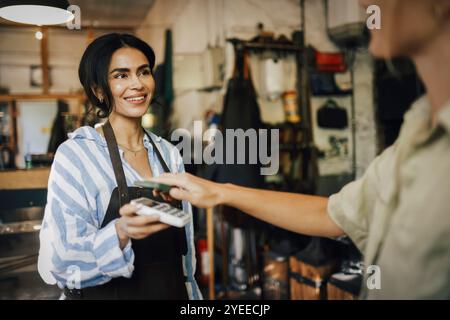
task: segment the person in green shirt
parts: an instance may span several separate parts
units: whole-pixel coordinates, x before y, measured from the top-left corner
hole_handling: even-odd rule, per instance
[[[405,55],[413,60],[420,76],[426,87],[427,94],[414,103],[405,116],[404,123],[397,141],[374,160],[361,178],[348,184],[338,193],[328,198],[298,194],[251,189],[228,184],[219,184],[187,174],[166,174],[153,180],[175,186],[170,192],[171,197],[188,201],[196,206],[205,208],[220,205],[232,206],[267,222],[292,231],[307,235],[327,237],[349,236],[364,255],[365,265],[377,265],[380,271],[381,289],[370,289],[363,283],[361,298],[372,299],[450,299],[450,0],[365,0],[360,2],[365,7],[375,4],[381,8],[382,26],[380,30],[371,30],[370,52],[377,58],[389,59]]]

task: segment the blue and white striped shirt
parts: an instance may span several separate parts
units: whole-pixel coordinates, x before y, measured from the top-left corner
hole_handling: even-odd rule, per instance
[[[58,147],[49,177],[47,203],[40,236],[40,247],[38,265],[39,274],[47,284],[56,284],[61,288],[68,286],[83,288],[103,284],[116,277],[131,277],[134,267],[134,253],[130,241],[123,250],[120,249],[114,220],[104,227],[100,228],[106,212],[112,191],[117,186],[105,138],[92,127],[84,126],[69,134],[69,139]],[[186,287],[190,299],[203,299],[194,277],[196,263],[192,219],[185,229],[188,247],[187,255],[183,257],[183,271],[187,278]],[[172,172],[184,172],[184,166],[178,149],[167,141],[149,132],[158,149]],[[148,151],[149,162],[154,176],[158,176],[164,171],[146,134],[143,142]],[[127,182],[130,187],[137,180],[143,180],[138,172],[132,168],[123,157],[123,150],[119,149]],[[183,209],[192,214],[191,204],[183,201]]]

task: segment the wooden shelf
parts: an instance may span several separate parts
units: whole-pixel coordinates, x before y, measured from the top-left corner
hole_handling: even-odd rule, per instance
[[[12,170],[0,171],[0,190],[8,190],[31,189],[47,189],[50,168],[45,168],[39,168],[24,170]]]
[[[82,100],[86,99],[86,98],[84,94],[76,93],[70,94],[72,93],[52,93],[48,94],[34,93],[36,94],[30,93],[32,94],[16,94],[0,95],[0,101],[4,101],[8,102],[20,100],[56,100],[73,99]]]

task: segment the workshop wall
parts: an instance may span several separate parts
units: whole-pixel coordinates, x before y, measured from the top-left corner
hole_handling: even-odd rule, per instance
[[[257,25],[260,21],[267,30],[290,37],[293,31],[300,29],[300,6],[297,0],[264,1],[237,0],[157,0],[141,26],[136,31],[137,35],[150,43],[155,50],[158,63],[164,59],[164,31],[171,27],[173,34],[174,59],[203,55],[208,46],[223,47],[225,59],[225,77],[222,90],[210,92],[202,92],[195,89],[184,88],[180,90],[175,82],[176,98],[174,104],[173,127],[192,129],[193,120],[203,120],[205,112],[209,110],[221,112],[226,81],[232,74],[234,57],[232,45],[226,43],[225,38],[237,37],[248,40],[257,34]],[[35,29],[2,28],[0,39],[0,86],[8,87],[11,93],[40,93],[42,88],[31,86],[33,75],[30,66],[40,64],[39,42],[34,36]],[[357,53],[354,66],[356,129],[356,162],[357,176],[361,175],[375,156],[377,147],[373,91],[373,70],[372,59],[366,51],[361,50]],[[77,70],[79,61],[86,43],[86,31],[71,31],[70,38],[65,30],[51,30],[49,32],[49,63],[52,67],[50,92],[74,92],[81,89],[78,79]],[[306,5],[306,42],[321,51],[336,51],[340,50],[328,37],[326,31],[325,0],[307,0]],[[264,121],[275,122],[283,117],[282,108],[276,103],[259,99]],[[321,164],[322,174],[336,174],[350,170],[349,162]],[[316,142],[320,145],[323,141],[327,142],[327,137],[315,128]],[[322,101],[318,99],[312,99],[312,109],[317,108]],[[196,74],[194,69],[191,78],[200,77],[201,69]],[[194,57],[194,61],[202,60]]]
[[[193,56],[200,56],[210,46],[224,47],[225,52],[225,85],[233,70],[234,56],[232,45],[226,43],[225,39],[233,37],[249,39],[257,35],[257,23],[263,23],[265,30],[275,31],[277,35],[284,34],[290,38],[293,31],[301,29],[300,1],[295,0],[265,1],[237,0],[157,0],[141,27],[137,29],[137,34],[151,44],[155,50],[158,62],[162,62],[164,54],[164,34],[166,29],[172,29],[173,35],[174,65],[176,73],[177,59],[188,57],[192,61],[197,61]],[[357,53],[354,66],[355,95],[356,133],[356,162],[357,176],[361,176],[370,162],[376,155],[376,129],[374,114],[373,92],[372,59],[366,51],[362,50]],[[203,92],[197,89],[178,88],[175,75],[174,83],[176,95],[172,120],[174,128],[180,127],[189,129],[193,133],[193,120],[203,120],[207,110],[221,111],[223,102],[224,86],[221,91]],[[340,49],[328,38],[326,30],[325,0],[307,0],[306,5],[306,41],[318,50],[336,52]],[[282,108],[279,104],[259,99],[264,121],[275,122],[283,117]],[[322,174],[340,174],[351,171],[351,161],[321,163]],[[324,141],[328,138],[315,128],[316,142]],[[311,107],[316,108],[321,101],[313,99]],[[349,100],[345,103],[349,108]]]
[[[144,39],[154,47],[158,62],[162,62],[164,54],[164,36],[165,30],[170,28],[173,33],[174,67],[174,84],[176,95],[172,120],[173,128],[187,128],[193,133],[193,121],[198,120],[202,121],[206,112],[210,110],[220,112],[222,109],[226,80],[230,78],[233,70],[234,56],[232,44],[226,43],[227,38],[235,37],[248,40],[257,34],[257,23],[263,23],[265,29],[290,36],[293,31],[300,29],[300,7],[297,0],[286,0],[274,1],[266,0],[260,1],[237,0],[157,0],[141,27],[137,29],[137,35]],[[225,77],[222,90],[211,92],[202,92],[199,87],[187,88],[177,81],[177,66],[184,67],[177,62],[182,59],[188,60],[191,66],[197,61],[204,61],[202,55],[209,46],[223,48],[225,59]],[[282,108],[274,108],[261,103],[269,113],[269,118],[275,118],[282,113]],[[202,71],[201,66],[196,69],[196,75],[193,71],[188,75],[194,84]]]
[[[376,157],[377,149],[377,141],[374,98],[373,91],[373,60],[368,51],[364,49],[359,49],[356,54],[354,65],[354,95],[356,135],[356,176],[359,177],[363,174],[372,160]],[[306,0],[305,5],[306,14],[305,16],[306,32],[305,36],[307,44],[314,46],[317,50],[327,52],[337,52],[341,50],[328,38],[326,27],[326,6],[324,0]],[[332,163],[321,163],[322,174],[337,174],[350,170],[350,162],[345,160],[340,162],[330,161]],[[316,123],[314,123],[314,130],[316,142],[326,140],[326,133],[318,129]],[[350,98],[346,97],[337,100],[347,107],[350,111]],[[319,99],[312,99],[312,109],[314,110],[324,101]],[[351,142],[349,146],[351,150]]]
[[[39,29],[32,27],[28,28],[6,27],[0,29],[0,86],[8,88],[11,93],[42,93],[42,88],[32,85],[32,79],[41,82],[41,73],[38,67],[35,74],[31,70],[31,66],[39,66],[41,62],[40,49],[40,41],[35,37],[35,33]],[[50,93],[73,93],[82,89],[81,85],[78,78],[78,68],[80,60],[88,42],[87,29],[75,30],[49,28],[48,33],[48,47],[51,85],[49,89]],[[97,37],[111,31],[95,31],[94,37]]]

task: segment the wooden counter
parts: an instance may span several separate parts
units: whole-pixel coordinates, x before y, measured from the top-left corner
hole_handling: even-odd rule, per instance
[[[30,189],[47,189],[50,167],[46,168],[37,168],[26,170],[16,170],[0,171],[0,190],[7,190]]]

